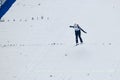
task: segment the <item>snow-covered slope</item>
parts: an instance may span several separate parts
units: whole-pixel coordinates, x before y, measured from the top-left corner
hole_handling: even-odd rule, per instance
[[[119,24],[120,18],[120,0],[51,0],[53,1],[47,0],[17,0],[16,2],[3,18],[6,22],[0,22],[0,80],[58,80],[119,80],[120,68],[120,61],[119,57],[120,49],[119,51],[120,45],[119,30],[120,22]],[[87,34],[81,34],[84,41],[84,44],[78,46],[74,46],[75,44],[74,30],[69,28],[69,25],[73,25],[76,21],[83,29],[87,31]]]

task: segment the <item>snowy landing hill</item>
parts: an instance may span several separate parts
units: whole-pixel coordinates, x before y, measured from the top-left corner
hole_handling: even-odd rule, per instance
[[[3,18],[5,22],[0,22],[0,80],[120,80],[120,37],[119,39],[120,29],[120,0],[17,0],[15,3]],[[81,34],[84,41],[84,44],[74,47],[75,43],[74,30],[69,28],[69,26],[74,24],[75,22],[79,24],[83,29],[87,31],[87,34]]]

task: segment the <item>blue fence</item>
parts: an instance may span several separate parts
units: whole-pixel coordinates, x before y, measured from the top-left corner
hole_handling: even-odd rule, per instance
[[[6,0],[5,3],[0,6],[0,20],[10,8],[12,5],[16,0]]]

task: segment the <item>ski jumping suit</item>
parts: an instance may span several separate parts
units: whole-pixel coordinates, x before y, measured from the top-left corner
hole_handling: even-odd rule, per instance
[[[76,44],[78,44],[78,38],[79,38],[81,43],[83,43],[83,41],[81,37],[81,31],[85,32],[83,33],[88,33],[86,32],[77,24],[78,25],[70,26],[70,27],[75,29],[75,32]]]

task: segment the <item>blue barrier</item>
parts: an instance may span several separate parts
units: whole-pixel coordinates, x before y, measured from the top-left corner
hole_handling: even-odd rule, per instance
[[[0,8],[0,20],[10,8],[12,5],[16,0],[6,0],[6,1]]]

